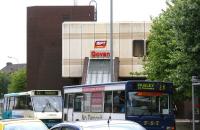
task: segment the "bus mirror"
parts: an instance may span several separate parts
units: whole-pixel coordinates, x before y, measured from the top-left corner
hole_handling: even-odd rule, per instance
[[[162,109],[162,114],[169,114],[169,109]]]

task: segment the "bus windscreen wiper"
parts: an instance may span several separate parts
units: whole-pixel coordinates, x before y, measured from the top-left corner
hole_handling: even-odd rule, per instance
[[[53,108],[54,111],[59,112],[52,104],[48,101],[42,111],[43,113],[47,107],[52,108]]]

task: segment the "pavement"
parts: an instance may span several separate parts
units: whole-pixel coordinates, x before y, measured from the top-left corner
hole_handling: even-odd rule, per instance
[[[192,124],[192,120],[186,119],[176,119],[176,130],[193,130]],[[195,130],[200,130],[200,122],[196,122],[195,125]]]

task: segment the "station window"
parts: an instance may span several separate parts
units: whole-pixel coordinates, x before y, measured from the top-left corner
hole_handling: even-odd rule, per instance
[[[144,40],[133,40],[133,56],[136,57],[140,57],[144,56]]]

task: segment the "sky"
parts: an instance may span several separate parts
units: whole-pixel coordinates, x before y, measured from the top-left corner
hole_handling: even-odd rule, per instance
[[[0,0],[0,18],[1,16],[0,23],[0,69],[6,66],[6,62],[11,62],[14,64],[26,63],[26,28],[27,16],[26,18],[27,11],[27,7],[34,6],[64,6],[85,5],[89,5],[91,0]],[[131,22],[132,21],[151,21],[149,17],[155,17],[159,15],[162,11],[166,9],[166,0],[113,0],[113,22],[127,21]],[[110,22],[110,0],[95,0],[97,4],[97,22]]]

